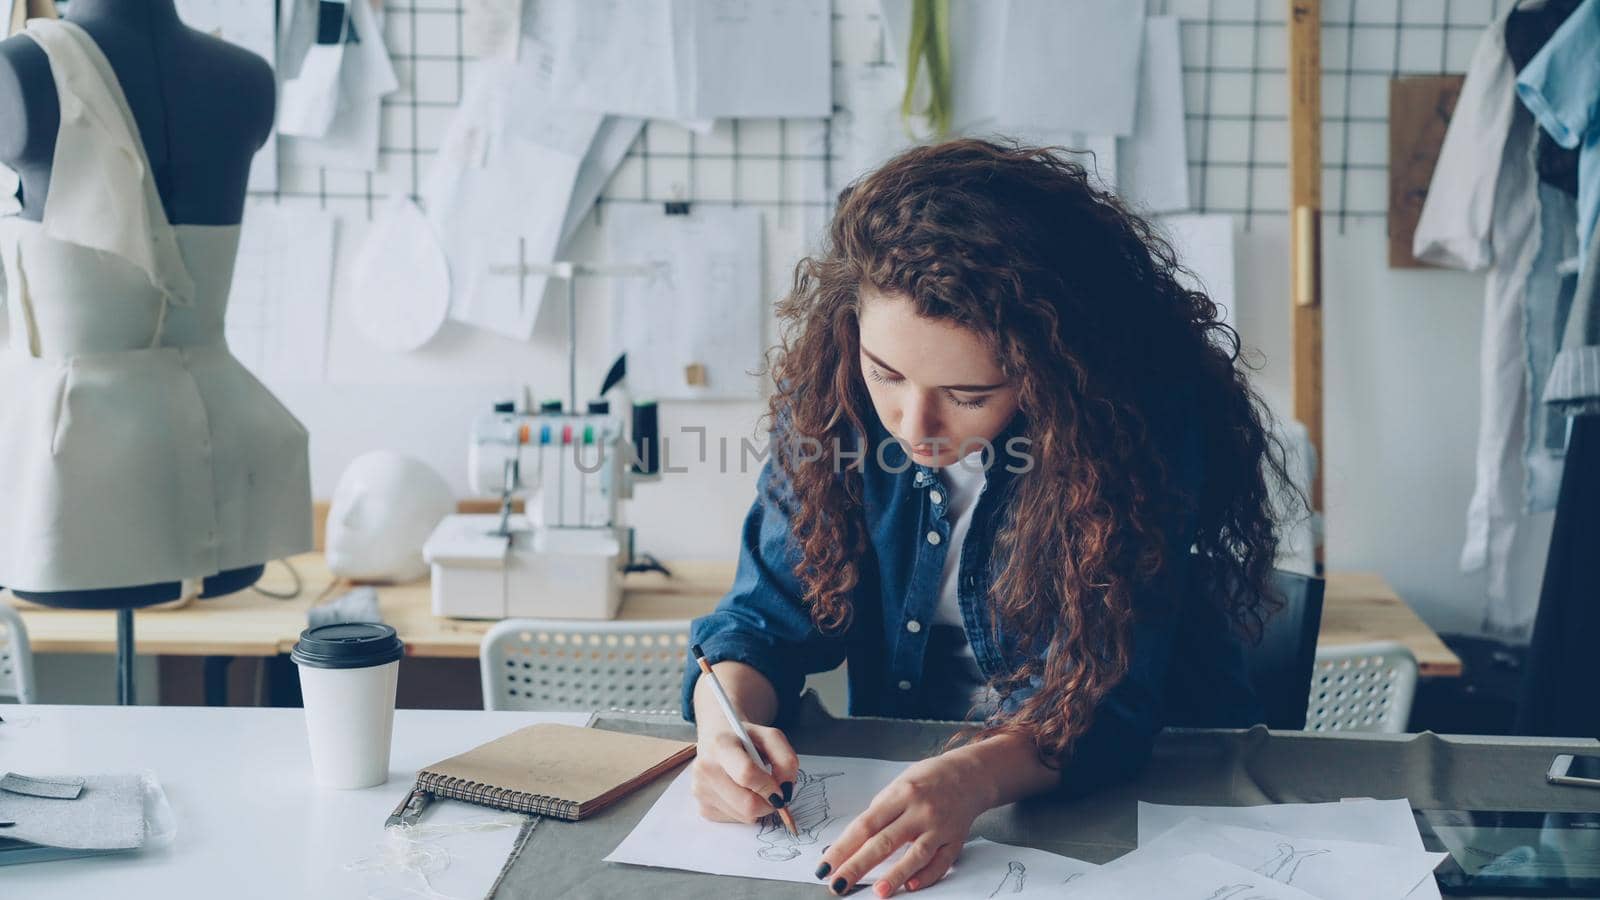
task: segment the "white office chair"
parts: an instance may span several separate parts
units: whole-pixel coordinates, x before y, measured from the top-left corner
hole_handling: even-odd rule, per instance
[[[11,698],[22,704],[34,703],[32,656],[25,626],[19,613],[8,603],[0,600],[0,699]]]
[[[498,623],[485,635],[480,647],[480,665],[485,709],[492,710],[572,711],[616,709],[677,712],[688,649],[689,620],[607,621],[508,619]]]
[[[1309,731],[1326,731],[1384,733],[1403,733],[1407,728],[1418,678],[1418,665],[1410,650],[1397,642],[1372,643],[1318,649],[1313,667],[1305,728]]]

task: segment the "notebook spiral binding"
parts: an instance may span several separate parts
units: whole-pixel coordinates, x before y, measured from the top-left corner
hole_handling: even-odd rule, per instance
[[[501,788],[480,782],[454,777],[447,777],[427,772],[418,774],[416,786],[435,795],[492,808],[534,815],[542,815],[574,821],[579,817],[580,803]]]

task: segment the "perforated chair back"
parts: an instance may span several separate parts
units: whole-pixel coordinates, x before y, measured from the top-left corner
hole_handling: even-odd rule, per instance
[[[25,626],[19,613],[7,603],[0,601],[0,699],[12,699],[20,703],[34,703],[32,656]]]
[[[507,619],[493,626],[480,645],[480,666],[486,710],[576,711],[616,709],[677,712],[688,649],[689,620],[619,621],[586,621],[539,619]]]
[[[1418,665],[1410,650],[1398,642],[1376,642],[1319,649],[1316,655],[1311,682],[1306,725],[1308,731],[1399,733],[1406,732],[1418,678]]]

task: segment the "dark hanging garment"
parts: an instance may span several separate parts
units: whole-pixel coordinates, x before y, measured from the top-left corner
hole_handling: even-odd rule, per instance
[[[1517,732],[1524,735],[1600,737],[1600,701],[1596,697],[1595,657],[1600,648],[1600,536],[1600,414],[1574,417],[1532,642],[1529,651]]]
[[[1573,12],[1582,4],[1582,0],[1549,0],[1541,8],[1526,10],[1518,9],[1509,14],[1505,26],[1505,35],[1507,55],[1519,75]],[[1558,145],[1548,133],[1540,128],[1536,153],[1536,169],[1541,180],[1576,198],[1578,189],[1579,148],[1566,149]]]

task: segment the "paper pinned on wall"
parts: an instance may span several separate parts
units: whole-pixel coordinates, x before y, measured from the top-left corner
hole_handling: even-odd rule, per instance
[[[1133,133],[1144,32],[1144,0],[1007,0],[1001,54],[998,81],[998,118],[1002,123],[1100,135],[1126,136]]]
[[[1158,221],[1164,228],[1181,265],[1192,272],[1194,277],[1184,274],[1178,280],[1188,288],[1202,290],[1221,307],[1220,319],[1229,324],[1234,324],[1236,296],[1236,266],[1233,216],[1224,214],[1181,214],[1160,217]]]
[[[461,103],[421,190],[429,219],[440,238],[451,271],[450,318],[520,340],[531,338],[549,276],[530,268],[555,262],[582,166],[604,120],[599,113],[573,110],[555,99],[550,76],[550,45],[537,34],[525,38],[515,64],[490,59],[475,63]]]
[[[271,3],[258,0],[177,0],[177,9],[181,20],[193,29],[216,36],[253,52],[275,68],[277,63],[274,11]],[[248,190],[252,192],[269,192],[278,189],[278,160],[276,130],[256,154],[249,176]]]
[[[571,239],[619,166],[642,129],[645,120],[636,117],[606,116],[600,126],[578,172],[561,234],[562,245]]]
[[[425,216],[407,196],[398,194],[390,198],[374,220],[353,263],[350,278],[350,311],[359,330],[371,343],[388,351],[403,352],[420,348],[436,335],[448,317],[450,294],[449,272],[441,244]]]
[[[689,3],[692,14],[692,116],[702,118],[776,117],[787,118],[826,118],[833,113],[832,76],[832,20],[830,0],[788,0],[782,3],[765,3],[752,0],[678,0]]]
[[[1136,122],[1132,135],[1118,139],[1119,155],[1118,188],[1122,196],[1146,213],[1172,213],[1190,208],[1186,130],[1179,19],[1173,16],[1152,16],[1146,21],[1137,104]]]
[[[1291,885],[1324,900],[1365,900],[1403,897],[1430,875],[1447,854],[1385,846],[1378,844],[1287,835],[1278,832],[1219,824],[1192,817],[1140,846],[1135,851],[1107,865],[1107,869],[1166,860],[1175,861],[1194,853],[1206,854]]]
[[[325,369],[337,218],[327,213],[259,204],[248,207],[242,224],[225,321],[225,336],[232,354],[267,385],[322,380]]]
[[[495,58],[515,61],[519,51],[524,0],[466,0],[463,4],[463,23],[462,32],[463,50],[469,56],[477,58]]]
[[[281,164],[290,168],[320,168],[373,172],[379,168],[382,98],[398,90],[399,83],[385,44],[382,12],[363,0],[348,5],[353,42],[347,42],[342,49],[336,85],[335,112],[324,133],[316,138],[283,135],[280,139]],[[313,0],[283,0],[283,23],[279,51],[280,71],[299,73],[310,60],[318,22],[318,3]],[[291,102],[287,94],[281,101]]]
[[[840,160],[830,171],[833,181],[828,187],[830,192],[836,192],[855,179],[871,171],[914,142],[902,122],[900,110],[904,83],[903,71],[893,64],[854,64],[838,68],[838,85],[842,107],[834,116],[827,136]]]
[[[780,4],[733,0],[590,0],[584,3],[552,4],[539,14],[558,51],[554,61],[555,89],[575,107],[612,114],[676,120],[704,128],[711,119],[733,117],[826,117],[832,113],[832,24],[829,0],[793,0]]]
[[[767,310],[761,294],[762,223],[760,211],[749,208],[713,208],[697,206],[687,215],[667,215],[658,204],[608,206],[604,224],[609,262],[616,265],[658,265],[660,274],[649,277],[624,277],[613,281],[613,333],[628,356],[629,384],[635,395],[660,399],[749,398],[759,395],[759,380],[752,374],[762,366],[762,324]]]

